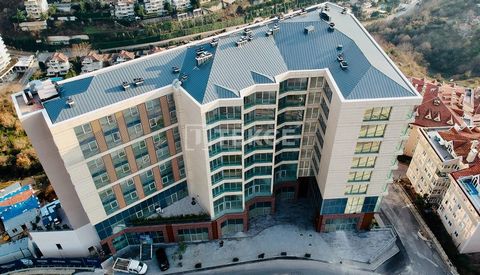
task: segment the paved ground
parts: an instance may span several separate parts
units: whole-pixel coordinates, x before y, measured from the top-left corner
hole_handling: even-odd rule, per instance
[[[389,195],[384,198],[382,204],[381,216],[385,223],[391,223],[395,228],[399,236],[401,243],[399,246],[401,251],[397,256],[391,259],[389,264],[386,268],[388,274],[419,274],[432,275],[449,274],[444,263],[438,254],[429,244],[418,237],[417,233],[420,228],[420,226],[410,211],[410,205],[405,205],[405,203],[399,195],[395,185],[389,186]],[[400,171],[405,171],[406,166],[399,165]],[[401,177],[402,172],[396,174]]]
[[[341,265],[335,265],[318,262],[301,260],[274,260],[272,261],[239,265],[200,272],[195,273],[198,274],[225,274],[248,275],[280,274],[289,274],[316,275],[320,274],[325,275],[354,275],[375,274],[367,271],[352,270]]]

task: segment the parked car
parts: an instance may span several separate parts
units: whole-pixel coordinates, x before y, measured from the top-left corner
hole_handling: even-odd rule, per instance
[[[144,263],[136,260],[128,259],[117,258],[113,266],[113,270],[127,273],[136,274],[145,274],[147,271],[148,266]]]
[[[165,271],[169,269],[169,263],[167,255],[164,248],[159,248],[156,252],[156,257],[161,271]]]

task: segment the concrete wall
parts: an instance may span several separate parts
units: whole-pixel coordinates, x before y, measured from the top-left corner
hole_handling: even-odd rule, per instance
[[[94,246],[99,248],[100,241],[96,232],[93,226],[88,224],[78,229],[66,231],[49,231],[29,232],[32,239],[42,253],[44,257],[57,257],[61,258],[68,257],[84,257],[89,256],[89,252],[88,248]],[[57,244],[61,245],[62,249],[57,249]]]

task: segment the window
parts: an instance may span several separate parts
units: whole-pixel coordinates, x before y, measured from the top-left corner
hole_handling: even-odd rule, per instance
[[[157,126],[157,120],[154,118],[150,119],[149,118],[149,122],[150,128],[155,128],[153,127]]]
[[[362,138],[368,138],[383,137],[385,132],[386,126],[385,124],[381,124],[377,125],[365,125],[361,126],[359,137]]]
[[[323,87],[323,83],[324,81],[323,77],[311,77],[310,80],[310,86],[309,84],[310,89],[318,88],[322,88]]]
[[[371,108],[366,110],[364,114],[363,121],[378,121],[389,120],[390,115],[392,107],[374,107],[376,108]]]
[[[119,132],[118,131],[111,134],[112,135],[112,139],[115,143],[116,142],[120,141],[121,137]]]
[[[63,250],[63,246],[62,248],[61,244],[56,244],[57,249],[59,250]]]
[[[360,213],[362,212],[362,209],[365,198],[363,197],[352,197],[348,199],[347,204],[345,210],[345,214]]]
[[[345,189],[345,195],[360,194],[367,194],[368,184],[358,184],[356,185],[347,185]]]
[[[366,157],[355,157],[353,158],[351,168],[372,168],[375,166],[376,158],[375,156],[370,156]]]
[[[280,83],[280,93],[290,91],[300,91],[307,90],[307,88],[308,78],[290,78],[292,79],[288,79]]]
[[[381,142],[377,141],[373,142],[358,142],[356,146],[355,151],[356,154],[367,153],[378,153],[380,149]]]
[[[90,123],[88,123],[83,125],[75,127],[74,130],[75,133],[81,149],[84,156],[86,158],[92,157],[100,152],[94,135]]]
[[[353,182],[370,181],[372,171],[357,171],[355,172],[350,172],[348,178],[348,182]]]

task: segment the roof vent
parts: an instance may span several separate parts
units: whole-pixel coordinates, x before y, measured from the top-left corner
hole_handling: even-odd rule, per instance
[[[342,11],[341,10],[341,14],[346,14],[347,12],[347,8],[344,7]]]
[[[337,56],[337,61],[340,62],[345,61],[344,54],[343,53],[339,53]]]
[[[301,15],[307,14],[307,12],[305,8],[302,8],[300,13],[298,14]]]
[[[343,50],[343,45],[342,44],[338,44],[337,46],[337,50],[339,51]]]
[[[440,104],[440,99],[439,98],[435,98],[433,101],[433,105],[435,106],[439,106]]]
[[[172,69],[172,73],[176,74],[180,73],[180,68],[176,66],[173,66]]]
[[[210,41],[210,45],[213,47],[216,47],[218,45],[219,39],[220,38],[213,38],[211,42]]]
[[[308,25],[310,26],[306,26],[304,29],[304,33],[307,34],[311,33],[315,31],[315,27],[312,25]]]
[[[268,37],[272,35],[273,35],[273,29],[269,29],[266,33],[267,38]]]
[[[242,36],[239,40],[236,41],[236,46],[239,47],[247,43],[248,41],[247,42],[247,38],[246,36]]]
[[[180,81],[184,82],[188,79],[188,75],[184,73],[180,76]]]
[[[75,106],[75,101],[70,97],[69,97],[66,102],[69,107],[72,108]]]
[[[138,86],[142,85],[144,83],[144,79],[140,77],[141,78],[134,78],[134,80],[133,80],[135,85]]]
[[[329,30],[331,32],[333,32],[335,29],[335,23],[331,22],[329,25],[328,31]]]
[[[321,19],[328,22],[329,20],[330,22],[330,16],[326,13],[323,11],[321,11],[320,14],[320,19]]]
[[[123,83],[122,81],[122,86],[124,90],[128,89],[130,87],[130,83],[129,83],[125,81]]]
[[[329,11],[330,9],[328,5],[325,5],[324,8],[325,11]]]
[[[347,61],[344,60],[340,62],[340,66],[342,70],[344,70],[348,69],[348,65]]]
[[[273,30],[272,28],[273,34],[274,34],[280,31],[280,28],[278,24],[274,24]]]
[[[199,66],[207,62],[211,59],[212,59],[213,55],[213,54],[207,51],[203,51],[201,52],[197,52],[197,56],[195,58],[197,62],[197,66]]]
[[[249,28],[245,28],[244,31],[244,35],[251,35],[253,33],[251,29]]]

